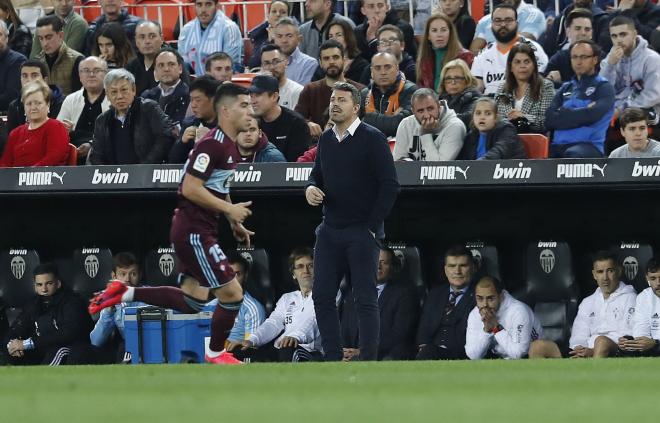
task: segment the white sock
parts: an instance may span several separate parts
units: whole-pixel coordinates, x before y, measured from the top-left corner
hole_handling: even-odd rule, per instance
[[[222,350],[218,352],[210,349],[208,351],[208,355],[210,358],[214,358],[219,356],[225,352],[225,349]]]
[[[133,287],[128,287],[127,289],[122,296],[121,301],[124,302],[132,302],[134,298],[134,294],[135,288]]]

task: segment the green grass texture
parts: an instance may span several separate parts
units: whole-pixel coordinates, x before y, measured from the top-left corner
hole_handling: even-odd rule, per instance
[[[577,360],[499,360],[446,362],[317,363],[297,364],[251,364],[242,366],[176,365],[21,367],[0,367],[0,403],[2,407],[1,422],[145,422],[322,422],[621,422],[625,423],[660,422],[660,359],[633,359]]]

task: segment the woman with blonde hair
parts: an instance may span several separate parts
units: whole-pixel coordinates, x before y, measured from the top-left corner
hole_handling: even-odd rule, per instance
[[[451,19],[446,15],[442,13],[434,13],[427,21],[418,52],[417,63],[417,84],[419,87],[430,88],[438,91],[441,84],[440,73],[446,64],[458,58],[466,62],[469,68],[471,66],[474,56],[471,52],[463,47],[460,43],[456,29]]]
[[[449,108],[455,111],[457,115],[468,128],[471,119],[473,104],[481,95],[477,88],[477,79],[472,75],[468,66],[462,59],[456,59],[447,63],[442,70],[440,75],[439,96],[441,100],[445,100]]]
[[[48,117],[51,93],[50,88],[42,81],[35,81],[23,86],[21,100],[24,106],[27,122],[12,130],[10,134],[0,162],[0,167],[54,166],[66,165],[69,151],[69,138],[67,128],[60,121]]]

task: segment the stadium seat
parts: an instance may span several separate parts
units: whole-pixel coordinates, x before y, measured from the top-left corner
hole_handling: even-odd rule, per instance
[[[622,242],[612,248],[612,251],[617,253],[619,264],[623,267],[622,280],[627,284],[631,285],[639,292],[649,287],[646,278],[646,267],[649,260],[653,257],[654,253],[652,247],[647,244],[642,244],[635,242]]]
[[[77,164],[78,156],[77,147],[69,142],[69,153],[67,161],[67,165],[70,166],[76,166]]]
[[[388,243],[388,247],[394,251],[395,256],[398,261],[400,266],[400,270],[393,279],[394,282],[401,283],[413,287],[417,293],[420,302],[424,300],[427,293],[427,289],[422,274],[421,262],[419,249],[414,246],[407,245],[404,243]]]
[[[34,294],[33,270],[40,264],[39,254],[34,250],[19,248],[14,248],[0,252],[0,296],[8,309],[14,309],[22,307]]]
[[[472,252],[478,274],[492,276],[501,279],[500,275],[499,260],[497,248],[491,245],[488,245],[481,241],[476,241],[474,242],[467,242],[465,246]]]
[[[577,312],[578,300],[578,289],[574,278],[571,251],[569,246],[566,242],[541,241],[530,243],[527,248],[526,261],[526,291],[522,299],[530,305],[543,326],[543,338],[556,342],[563,351],[567,350],[573,320]]]
[[[113,260],[112,253],[108,248],[85,247],[74,251],[72,258],[71,271],[72,277],[71,286],[74,291],[78,293],[86,299],[90,299],[94,293],[103,290],[111,278],[112,274]]]
[[[268,316],[274,308],[274,292],[271,280],[269,260],[267,252],[263,249],[256,249],[251,247],[249,248],[238,248],[237,252],[247,260],[250,264],[250,271],[246,283],[245,290],[254,296],[264,307]]]
[[[250,86],[253,78],[258,74],[254,73],[240,73],[238,74],[234,74],[231,81],[236,84],[239,85],[246,87],[246,88]]]
[[[524,146],[526,152],[529,159],[545,159],[549,157],[549,142],[548,138],[544,135],[540,134],[518,134],[519,137]]]
[[[176,267],[176,257],[173,247],[157,247],[147,252],[144,262],[144,280],[147,285],[154,286],[178,286],[177,280],[178,274]]]

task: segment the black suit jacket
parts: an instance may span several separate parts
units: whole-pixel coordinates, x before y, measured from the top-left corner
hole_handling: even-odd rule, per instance
[[[465,351],[465,345],[468,315],[476,305],[472,284],[468,289],[454,309],[448,316],[444,317],[444,311],[449,299],[449,283],[441,286],[433,288],[429,294],[424,306],[418,331],[417,338],[418,345],[428,344],[439,345],[445,345],[449,351],[451,356],[455,358],[467,358]]]
[[[378,353],[378,359],[392,359],[401,360],[413,358],[415,350],[414,345],[415,330],[419,319],[419,301],[413,289],[400,283],[388,282],[378,300],[379,304],[380,324],[380,341]],[[350,289],[344,296],[341,317],[342,336],[345,348],[359,348],[359,333],[356,307]]]

